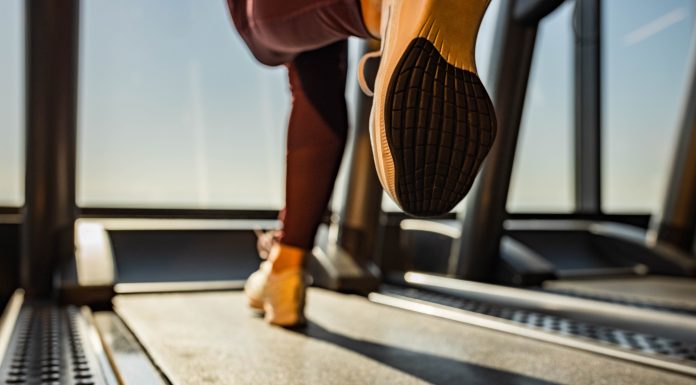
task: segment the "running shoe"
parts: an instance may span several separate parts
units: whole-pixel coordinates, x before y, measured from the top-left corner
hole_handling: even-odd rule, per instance
[[[370,125],[371,141],[377,173],[386,192],[405,212],[418,217],[440,216],[449,212],[463,199],[470,189],[485,157],[493,144],[496,133],[496,119],[492,103],[477,73],[475,61],[475,47],[478,30],[490,0],[384,0],[382,5],[381,50],[376,54],[369,54],[361,61],[360,78],[361,86],[366,89],[363,67],[367,59],[376,55],[382,56],[376,78]]]
[[[305,274],[300,266],[288,268],[278,271],[273,271],[272,260],[267,260],[261,263],[260,268],[247,279],[244,289],[250,307],[254,310],[263,313],[266,321],[274,325],[286,327],[294,327],[306,324],[304,313],[306,291]],[[282,252],[287,246],[276,244],[270,254]]]

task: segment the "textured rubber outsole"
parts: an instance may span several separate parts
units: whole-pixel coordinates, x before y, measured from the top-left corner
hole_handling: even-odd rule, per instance
[[[385,106],[386,137],[394,163],[396,199],[404,211],[416,216],[427,217],[443,215],[450,211],[463,199],[470,189],[484,159],[493,143],[496,133],[496,123],[494,110],[487,92],[476,74],[451,65],[440,54],[435,46],[425,38],[417,38],[412,41],[400,60],[390,80],[387,91]]]

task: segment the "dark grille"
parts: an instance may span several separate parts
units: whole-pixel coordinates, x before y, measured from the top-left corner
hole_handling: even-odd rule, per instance
[[[75,308],[60,308],[50,305],[40,305],[36,306],[25,306],[20,313],[12,336],[7,354],[0,366],[0,385],[103,385],[104,381],[96,379],[92,366],[92,360],[85,350],[80,328],[78,324],[79,314]]]

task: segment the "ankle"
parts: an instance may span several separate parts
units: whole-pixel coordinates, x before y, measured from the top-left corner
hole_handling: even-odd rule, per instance
[[[272,248],[268,259],[271,263],[273,272],[276,273],[292,269],[301,269],[304,261],[306,250],[297,247],[276,243]]]

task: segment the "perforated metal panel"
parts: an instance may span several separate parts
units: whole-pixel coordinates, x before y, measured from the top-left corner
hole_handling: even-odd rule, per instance
[[[420,300],[454,308],[508,320],[530,328],[540,329],[549,332],[591,340],[604,344],[609,344],[616,348],[648,354],[664,356],[670,359],[684,361],[691,365],[696,365],[696,345],[676,340],[599,325],[532,311],[488,304],[482,302],[464,299],[460,297],[420,289],[391,286],[384,286],[380,292],[389,295],[396,295]]]
[[[106,385],[102,377],[98,375],[100,370],[93,352],[85,342],[86,337],[82,335],[84,330],[80,323],[80,314],[76,308],[59,308],[45,303],[44,305],[24,306],[19,316],[12,336],[7,354],[0,366],[0,385]]]

